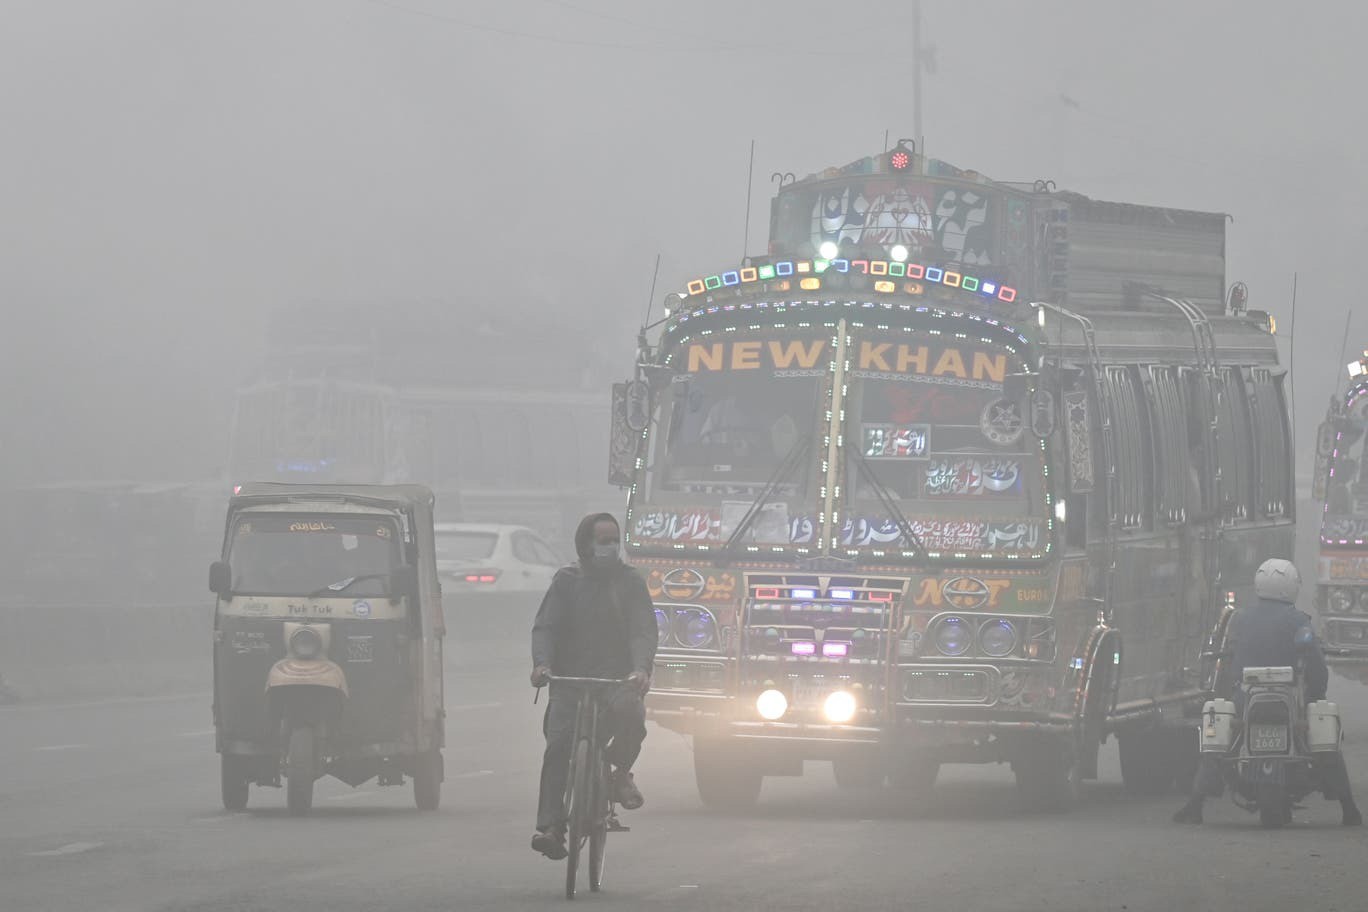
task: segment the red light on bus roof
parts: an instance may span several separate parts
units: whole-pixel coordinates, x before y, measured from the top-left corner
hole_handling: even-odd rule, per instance
[[[907,171],[913,163],[913,149],[907,145],[912,141],[908,139],[900,139],[892,151],[888,153],[887,163],[890,171]]]

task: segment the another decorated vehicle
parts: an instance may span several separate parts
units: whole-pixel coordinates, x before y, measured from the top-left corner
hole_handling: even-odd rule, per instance
[[[1080,780],[1096,776],[1099,743],[1117,734],[1127,787],[1158,792],[1190,777],[1197,760],[1195,719],[1211,688],[1216,656],[1205,646],[1266,557],[1291,555],[1293,511],[1289,432],[1271,319],[1224,292],[1224,215],[1097,202],[1044,185],[1002,184],[925,159],[903,144],[892,152],[782,186],[773,209],[770,254],[694,280],[669,298],[660,336],[641,344],[636,377],[615,387],[612,479],[630,490],[625,526],[626,553],[646,576],[657,605],[661,644],[648,711],[659,724],[693,736],[696,779],[705,804],[729,807],[756,801],[764,776],[801,774],[804,760],[831,760],[842,786],[928,788],[943,762],[1010,762],[1029,803],[1059,808],[1076,799]]]

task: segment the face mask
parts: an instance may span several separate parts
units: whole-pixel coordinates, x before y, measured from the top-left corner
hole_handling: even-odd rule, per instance
[[[593,555],[596,563],[607,564],[619,561],[619,546],[617,542],[605,543],[607,544],[595,543],[593,546]]]

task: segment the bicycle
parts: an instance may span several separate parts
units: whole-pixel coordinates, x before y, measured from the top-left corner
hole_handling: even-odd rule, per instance
[[[589,849],[589,882],[591,892],[600,892],[608,832],[629,832],[630,828],[622,825],[616,816],[609,778],[609,765],[604,754],[604,746],[598,734],[600,707],[597,691],[627,683],[626,679],[550,676],[548,682],[578,686],[581,691],[577,707],[564,808],[567,831],[566,899],[575,899],[577,876],[581,852],[587,841]]]

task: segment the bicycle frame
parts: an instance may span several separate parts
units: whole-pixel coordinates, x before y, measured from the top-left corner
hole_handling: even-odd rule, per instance
[[[567,844],[566,899],[574,899],[580,852],[587,840],[590,848],[589,869],[591,891],[598,892],[601,884],[607,832],[613,829],[624,830],[616,822],[608,779],[608,766],[598,728],[600,713],[599,690],[624,684],[626,679],[551,676],[551,684],[569,684],[579,688],[565,801],[565,816],[567,827]]]

